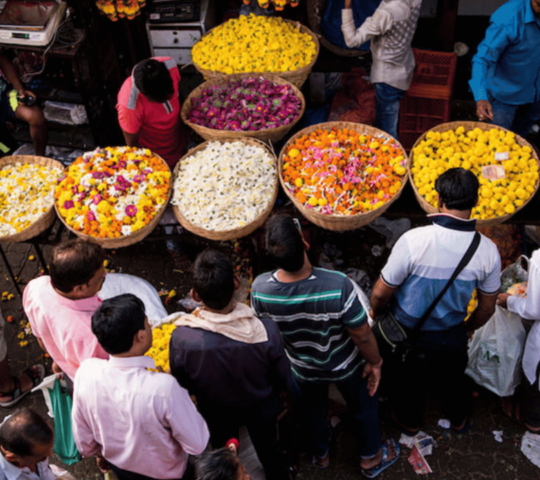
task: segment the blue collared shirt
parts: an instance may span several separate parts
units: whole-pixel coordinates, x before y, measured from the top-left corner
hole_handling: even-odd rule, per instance
[[[496,99],[501,102],[512,105],[521,105],[535,102],[540,100],[540,21],[533,11],[531,5],[531,0],[511,0],[499,8],[492,16],[484,39],[480,44],[472,62],[472,77],[469,84],[476,101]]]
[[[55,480],[56,478],[50,468],[49,469],[48,459],[41,462],[37,463],[37,473],[32,472],[26,467],[22,469],[10,463],[5,459],[4,455],[0,452],[0,480]]]

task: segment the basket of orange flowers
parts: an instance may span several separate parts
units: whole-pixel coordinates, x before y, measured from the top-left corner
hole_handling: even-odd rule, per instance
[[[407,156],[405,150],[398,141],[384,132],[373,127],[361,124],[345,122],[328,122],[303,129],[291,138],[283,148],[279,160],[280,182],[285,192],[302,215],[315,224],[329,230],[340,231],[352,230],[367,225],[387,210],[392,203],[399,197],[407,181]]]

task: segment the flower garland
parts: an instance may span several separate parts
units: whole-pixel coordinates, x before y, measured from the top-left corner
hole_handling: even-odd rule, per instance
[[[489,219],[513,213],[527,201],[534,193],[539,177],[539,168],[538,161],[532,157],[532,149],[528,146],[522,146],[518,144],[514,133],[494,127],[487,131],[483,131],[479,128],[468,130],[461,126],[453,130],[441,132],[428,131],[425,138],[412,152],[412,162],[411,171],[413,181],[419,193],[428,203],[437,208],[437,193],[435,189],[435,181],[443,173],[450,168],[460,167],[475,173],[480,183],[478,204],[472,213],[472,218]]]
[[[13,165],[7,165],[0,169],[0,236],[6,236],[18,233],[30,226],[36,221],[54,205],[53,186],[62,171],[59,167],[45,166],[28,163],[17,163]]]
[[[172,334],[176,327],[174,324],[168,323],[152,328],[153,339],[152,346],[145,355],[151,357],[155,362],[157,369],[161,368],[164,372],[168,372],[170,368],[169,357],[169,345]]]
[[[170,171],[164,161],[147,149],[128,147],[109,147],[88,152],[74,161],[56,186],[55,197],[58,210],[68,225],[75,230],[99,238],[116,238],[129,235],[141,229],[151,221],[167,200],[170,187]]]
[[[329,215],[352,215],[375,210],[391,199],[400,190],[406,171],[406,163],[404,152],[394,140],[384,135],[376,136],[358,133],[348,128],[338,129],[334,127],[330,130],[320,129],[298,138],[289,146],[283,159],[282,174],[287,188],[304,207]]]
[[[213,86],[203,90],[199,98],[193,98],[191,102],[192,107],[187,116],[190,122],[210,128],[221,130],[231,130],[256,131],[288,125],[298,118],[302,108],[301,100],[295,95],[291,86],[278,84],[260,77],[246,78],[238,80],[232,78],[226,86]]]
[[[273,197],[277,180],[277,172],[274,159],[262,146],[252,145],[239,141],[221,143],[217,142],[209,142],[206,148],[182,160],[174,186],[173,198],[171,203],[177,206],[183,216],[192,223],[207,230],[216,231],[226,231],[241,227],[255,220],[267,208]]]
[[[297,70],[310,64],[317,52],[316,46],[310,34],[302,32],[279,17],[256,16],[252,14],[248,16],[241,16],[237,19],[232,19],[214,28],[192,47],[193,62],[204,69],[228,74],[250,72],[284,72]]]
[[[96,5],[100,12],[106,16],[112,21],[116,21],[121,18],[126,18],[131,20],[140,15],[142,9],[146,4],[146,0],[96,0]]]

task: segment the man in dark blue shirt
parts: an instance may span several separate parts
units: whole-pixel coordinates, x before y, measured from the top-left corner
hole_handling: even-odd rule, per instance
[[[473,60],[472,77],[469,83],[477,105],[477,114],[480,120],[489,120],[522,136],[527,135],[534,123],[540,119],[540,57],[538,48],[540,44],[540,0],[510,0],[498,9],[492,16],[485,38],[481,43]]]

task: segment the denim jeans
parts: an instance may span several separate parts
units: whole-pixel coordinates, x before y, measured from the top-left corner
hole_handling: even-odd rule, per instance
[[[491,98],[490,102],[492,106],[494,116],[493,123],[510,130],[523,137],[527,135],[533,126],[540,118],[540,100],[532,103],[521,105],[510,105]]]
[[[378,413],[378,395],[369,396],[366,379],[361,379],[362,370],[361,366],[354,375],[344,380],[335,383],[338,389],[345,399],[353,428],[353,433],[356,439],[358,452],[362,457],[372,457],[379,451],[381,444],[380,429]],[[331,430],[327,420],[328,414],[328,391],[330,382],[307,382],[294,378],[292,392],[299,414],[304,435],[313,454],[321,458],[330,450]]]
[[[401,90],[384,83],[375,83],[374,85],[376,97],[376,124],[378,128],[386,132],[398,140],[398,133],[397,129],[399,116],[400,99],[401,100],[407,91]]]

